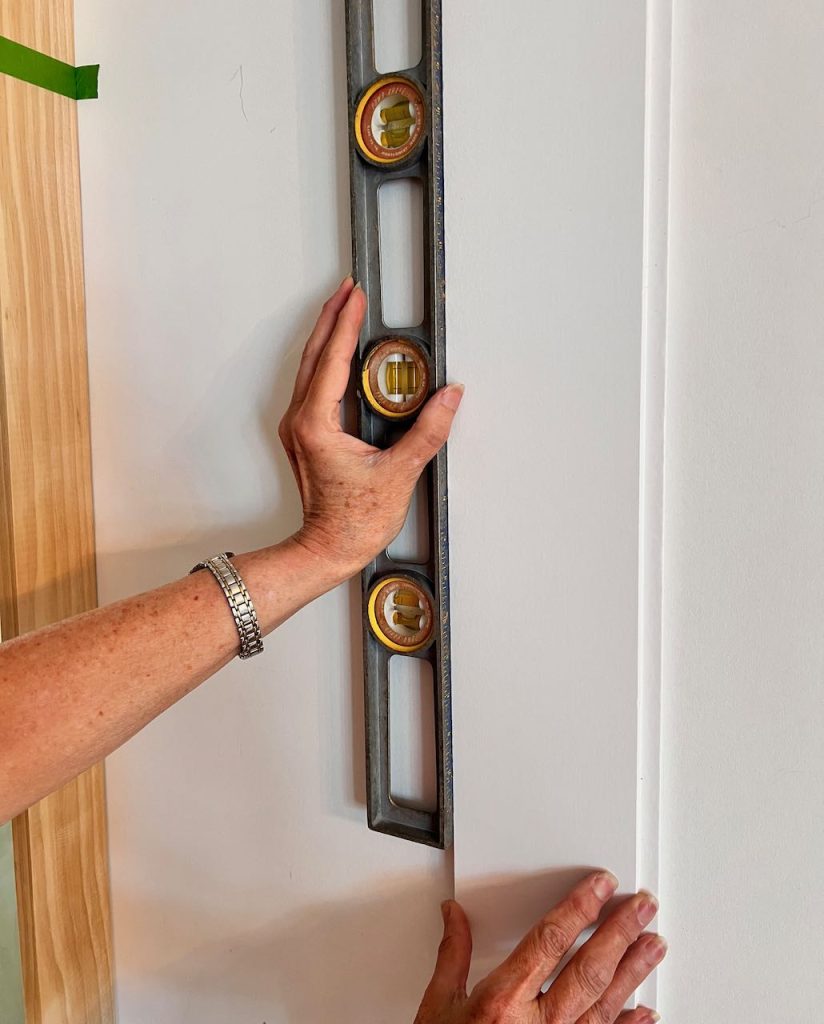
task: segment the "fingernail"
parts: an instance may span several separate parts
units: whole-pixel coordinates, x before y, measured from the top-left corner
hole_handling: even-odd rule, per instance
[[[444,925],[447,925],[450,917],[451,911],[451,904],[448,900],[441,903],[441,911]]]
[[[640,925],[644,927],[650,923],[656,915],[658,911],[658,902],[654,896],[643,889],[639,894],[643,897],[637,908],[637,918]]]
[[[442,393],[442,402],[449,408],[455,410],[460,406],[464,393],[464,386],[461,384],[450,384]]]
[[[650,1011],[649,1016],[650,1021],[656,1024],[661,1020],[661,1016],[655,1011]]]
[[[644,952],[644,958],[648,965],[652,966],[660,962],[666,954],[668,947],[666,940],[660,936],[656,936],[647,946]]]
[[[361,291],[363,290],[361,285],[360,282],[355,282],[354,285],[352,293],[353,293],[359,290]]]
[[[343,280],[339,286],[339,291],[343,289],[346,285],[350,283],[354,283],[353,280],[353,276],[349,273]]]
[[[593,881],[592,886],[593,890],[598,898],[604,901],[608,899],[614,894],[618,887],[618,879],[610,872],[602,872],[597,875]]]

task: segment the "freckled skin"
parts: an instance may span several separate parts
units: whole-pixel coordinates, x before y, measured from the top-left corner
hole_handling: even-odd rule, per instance
[[[0,645],[0,821],[6,820],[111,752],[147,723],[231,660],[238,652],[238,633],[224,596],[209,572],[200,572],[154,590]],[[343,432],[340,423],[340,403],[346,387],[365,307],[364,295],[348,279],[324,307],[304,352],[291,403],[279,430],[304,503],[304,525],[293,537],[232,559],[254,599],[262,635],[266,635],[301,607],[353,575],[400,531],[414,485],[423,467],[445,441],[460,397],[460,390],[449,389],[432,398],[399,446],[382,453]]]

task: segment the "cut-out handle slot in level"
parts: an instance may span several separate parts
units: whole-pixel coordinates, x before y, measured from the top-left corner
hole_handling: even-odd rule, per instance
[[[396,654],[389,661],[389,739],[390,761],[390,797],[397,805],[433,812],[438,807],[436,762],[434,688],[432,665],[426,660]]]
[[[374,51],[376,69],[381,73],[404,70],[414,67],[420,62],[422,54],[422,19],[421,0],[373,0],[374,34]]]
[[[417,327],[422,323],[424,316],[424,209],[422,184],[417,179],[405,178],[388,181],[381,186],[378,193],[380,244],[380,269],[382,318],[386,328]]]
[[[428,562],[430,554],[428,508],[429,489],[428,484],[428,473],[423,473],[415,488],[405,522],[400,533],[390,545],[387,552],[390,557],[398,561],[424,565]]]

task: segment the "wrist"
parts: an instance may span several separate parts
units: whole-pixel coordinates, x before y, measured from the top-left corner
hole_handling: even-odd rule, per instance
[[[275,545],[237,556],[231,560],[241,575],[254,603],[262,633],[266,635],[301,608],[343,582],[347,577],[341,569],[306,545],[296,534]]]
[[[306,570],[329,582],[326,589],[331,589],[358,574],[362,566],[346,557],[346,552],[335,552],[336,545],[328,539],[318,534],[318,532],[304,525],[290,539],[303,554],[306,564]]]

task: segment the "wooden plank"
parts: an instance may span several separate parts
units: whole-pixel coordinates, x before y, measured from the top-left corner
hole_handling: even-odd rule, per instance
[[[96,599],[76,103],[14,79],[0,77],[0,428],[2,527],[0,531],[0,612],[4,637],[20,634],[93,607]],[[27,1019],[28,1024],[102,1024],[113,1020],[104,776],[101,764],[14,820],[15,859]],[[73,63],[73,12],[70,0],[0,7],[0,34]]]

